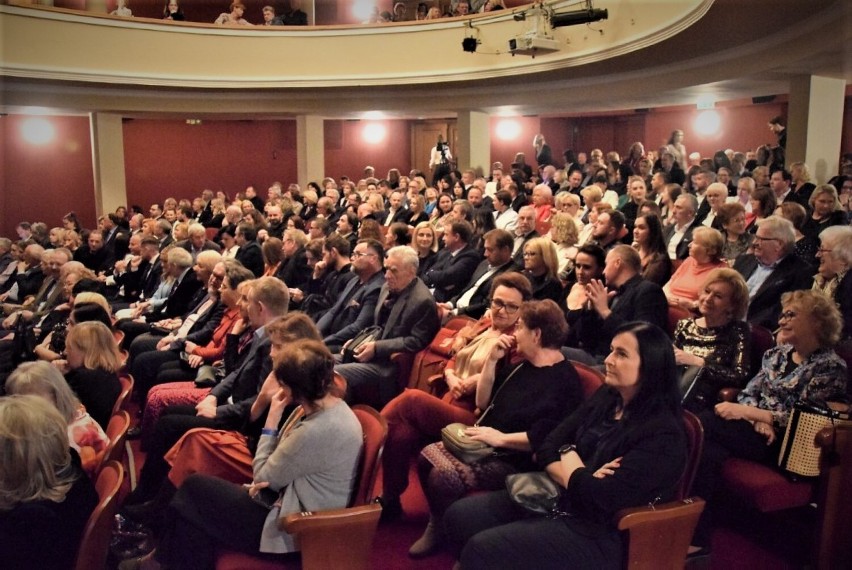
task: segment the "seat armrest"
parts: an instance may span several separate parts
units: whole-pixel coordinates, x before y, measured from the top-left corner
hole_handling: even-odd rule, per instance
[[[627,534],[627,555],[625,567],[634,569],[677,568],[683,567],[698,519],[705,506],[704,500],[696,497],[680,501],[675,501],[659,505],[624,509],[616,515],[617,528]]]
[[[381,506],[376,503],[350,508],[325,511],[315,513],[305,512],[287,515],[279,519],[279,529],[295,536],[302,553],[302,566],[304,570],[335,568],[366,569],[370,567],[370,559],[374,537],[381,513]]]
[[[735,402],[740,391],[741,390],[737,388],[727,387],[719,390],[718,397],[720,402]]]
[[[391,354],[390,358],[391,362],[395,364],[397,368],[397,379],[400,389],[403,389],[409,387],[411,372],[416,354],[411,352],[396,352]]]

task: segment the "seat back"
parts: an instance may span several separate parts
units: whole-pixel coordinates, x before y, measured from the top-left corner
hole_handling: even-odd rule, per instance
[[[750,365],[751,375],[753,376],[759,372],[761,367],[763,355],[776,344],[772,334],[769,330],[762,326],[749,323],[750,333],[750,340],[751,344],[750,357]]]
[[[369,504],[373,499],[372,495],[388,430],[387,421],[373,408],[363,405],[355,405],[353,410],[362,426],[364,440],[364,444],[359,462],[357,478],[355,483],[354,494],[350,501],[349,506],[359,506]]]
[[[677,499],[684,500],[690,496],[691,489],[703,451],[704,433],[703,427],[698,417],[691,412],[684,410],[683,415],[685,430],[687,437],[688,453],[686,466],[679,487]]]
[[[75,564],[75,570],[88,570],[105,568],[109,546],[111,540],[113,519],[117,511],[117,497],[124,478],[124,467],[116,461],[110,461],[101,470],[96,481],[96,488],[99,498],[99,502],[90,516],[83,533]]]
[[[668,307],[667,320],[667,331],[669,336],[673,336],[677,324],[680,320],[688,318],[692,316],[690,312],[678,306],[670,306]]]
[[[466,316],[457,316],[450,319],[439,331],[427,347],[417,353],[414,357],[408,381],[408,388],[413,388],[432,393],[434,388],[427,381],[435,375],[441,374],[452,356],[451,350],[454,339],[459,330],[476,321]]]
[[[127,411],[120,411],[111,417],[105,433],[109,440],[99,467],[98,472],[104,468],[110,462],[115,462],[122,463],[124,458],[126,436],[131,424],[131,417]]]
[[[817,500],[818,508],[818,525],[815,567],[821,570],[847,566],[852,556],[852,543],[849,539],[848,523],[852,516],[852,494],[848,493],[852,482],[852,426],[839,425],[835,427],[825,428],[816,436],[816,444],[822,448],[821,465],[822,471]]]
[[[131,374],[122,374],[118,377],[121,384],[121,391],[115,402],[111,415],[115,415],[125,408],[125,407],[134,387],[134,380]]]
[[[581,382],[581,387],[584,399],[591,397],[604,383],[604,376],[599,370],[580,362],[571,360],[571,363],[577,372]]]

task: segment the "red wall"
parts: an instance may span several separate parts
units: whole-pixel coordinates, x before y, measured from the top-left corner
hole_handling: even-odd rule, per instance
[[[520,133],[515,140],[504,141],[499,138],[496,131],[498,125],[502,119],[497,117],[492,117],[490,121],[491,131],[490,137],[491,141],[491,162],[501,161],[505,169],[509,169],[517,152],[523,152],[525,156],[525,162],[535,168],[535,152],[532,144],[534,136],[542,131],[539,117],[515,117],[510,119],[519,123],[521,129]],[[550,138],[545,132],[545,140],[552,146]],[[486,177],[490,176],[490,172],[484,172]]]
[[[411,121],[405,120],[359,121],[355,120],[326,120],[325,125],[325,161],[326,175],[339,179],[343,174],[356,181],[362,177],[364,167],[368,165],[375,167],[377,176],[384,177],[390,168],[398,168],[406,176],[411,167]],[[386,126],[386,137],[382,142],[372,144],[363,140],[363,130],[371,123]]]
[[[128,203],[142,205],[145,212],[152,202],[161,202],[168,197],[190,197],[200,195],[202,190],[223,191],[231,197],[252,183],[263,196],[271,183],[277,180],[286,184],[296,180],[296,126],[294,120],[274,121],[204,121],[199,125],[189,125],[182,121],[150,120],[127,120],[124,124],[125,162]]]
[[[0,235],[17,239],[14,228],[21,221],[43,221],[50,227],[59,226],[63,215],[73,210],[80,216],[83,223],[90,227],[95,223],[94,185],[89,124],[88,117],[45,117],[55,127],[55,136],[52,142],[41,145],[34,145],[24,140],[21,134],[22,125],[28,117],[20,115],[0,116],[0,162],[2,169],[0,180]]]

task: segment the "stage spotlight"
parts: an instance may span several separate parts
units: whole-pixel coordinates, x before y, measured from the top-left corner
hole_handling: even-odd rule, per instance
[[[472,53],[476,52],[478,44],[481,43],[476,38],[472,37],[467,37],[463,39],[462,44],[463,51]]]

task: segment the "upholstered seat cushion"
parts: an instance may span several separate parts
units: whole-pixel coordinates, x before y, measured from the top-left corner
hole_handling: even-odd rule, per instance
[[[767,466],[758,463],[745,460],[732,458],[723,463],[722,474],[725,489],[741,498],[754,508],[762,512],[769,512],[798,507],[806,505],[811,502],[814,493],[815,483],[809,482],[792,482],[780,472]]]

